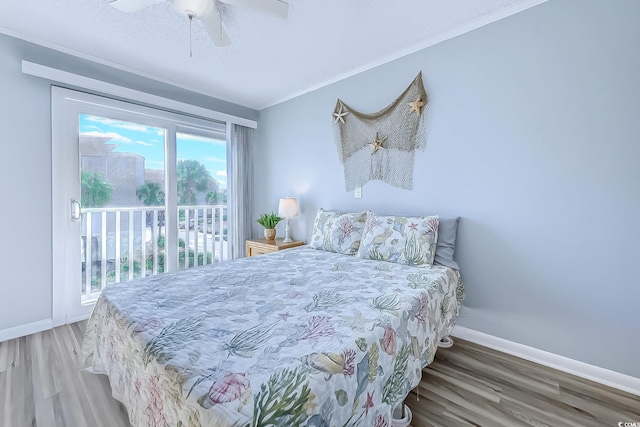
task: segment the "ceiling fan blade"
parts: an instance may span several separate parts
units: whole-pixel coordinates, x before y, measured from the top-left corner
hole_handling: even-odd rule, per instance
[[[289,6],[287,2],[280,0],[220,0],[221,2],[236,6],[248,8],[281,18],[286,18],[288,13]]]
[[[115,0],[108,3],[116,9],[126,13],[131,13],[142,9],[154,4],[160,3],[166,0]]]
[[[218,14],[214,12],[202,17],[197,17],[197,19],[201,21],[204,28],[212,40],[214,44],[218,47],[222,47],[230,45],[231,43],[230,39],[221,24]]]

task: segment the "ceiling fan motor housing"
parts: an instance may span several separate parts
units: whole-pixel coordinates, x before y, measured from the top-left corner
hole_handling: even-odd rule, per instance
[[[180,11],[190,16],[198,18],[203,17],[208,15],[212,12],[214,5],[213,0],[173,0],[174,6]]]

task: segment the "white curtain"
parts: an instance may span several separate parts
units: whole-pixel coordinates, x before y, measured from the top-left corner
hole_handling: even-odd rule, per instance
[[[252,221],[252,211],[253,196],[252,192],[253,182],[253,147],[254,133],[253,129],[233,124],[227,124],[227,138],[229,142],[227,154],[228,203],[229,255],[233,259],[245,256],[245,242],[251,236]]]

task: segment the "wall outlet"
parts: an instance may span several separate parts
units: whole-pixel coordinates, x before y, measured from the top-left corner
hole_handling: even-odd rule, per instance
[[[355,188],[354,192],[354,196],[357,200],[358,199],[362,198],[362,186],[359,186]]]

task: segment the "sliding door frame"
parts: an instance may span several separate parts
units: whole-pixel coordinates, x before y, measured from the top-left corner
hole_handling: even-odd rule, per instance
[[[52,85],[52,242],[52,276],[53,282],[52,297],[52,317],[53,327],[87,318],[92,307],[75,314],[69,313],[75,299],[81,295],[73,295],[71,281],[80,281],[80,270],[72,260],[79,259],[80,225],[71,222],[71,199],[80,200],[80,188],[78,132],[79,126],[78,118],[80,114],[91,114],[165,129],[165,187],[166,259],[165,272],[178,271],[178,217],[176,133],[183,132],[227,141],[227,148],[229,144],[226,124],[144,106],[58,87]]]

